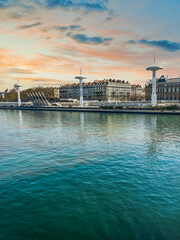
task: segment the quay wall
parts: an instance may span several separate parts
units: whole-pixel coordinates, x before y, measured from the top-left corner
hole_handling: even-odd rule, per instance
[[[150,110],[128,109],[109,109],[91,108],[74,108],[56,107],[18,107],[0,106],[0,110],[17,110],[36,111],[59,111],[78,112],[85,112],[104,113],[126,113],[145,114],[167,114],[176,115],[180,115],[180,111],[168,111],[154,110]]]

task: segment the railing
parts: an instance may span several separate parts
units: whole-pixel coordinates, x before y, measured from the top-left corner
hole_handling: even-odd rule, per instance
[[[18,106],[18,102],[0,102],[0,106]],[[33,104],[29,101],[30,102],[22,102],[21,105],[31,105]]]

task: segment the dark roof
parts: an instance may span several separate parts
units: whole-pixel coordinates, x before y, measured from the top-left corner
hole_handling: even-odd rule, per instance
[[[166,82],[166,79],[163,74],[158,80],[157,82]]]

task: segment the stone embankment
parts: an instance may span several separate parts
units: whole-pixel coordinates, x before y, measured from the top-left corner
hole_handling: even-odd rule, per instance
[[[180,115],[180,110],[160,110],[142,109],[112,109],[104,108],[106,109],[100,108],[91,108],[69,107],[24,107],[26,106],[20,107],[1,106],[0,105],[0,110],[17,110],[36,111],[59,111],[78,112],[86,112],[105,113],[123,113],[142,114],[167,114],[176,115]]]

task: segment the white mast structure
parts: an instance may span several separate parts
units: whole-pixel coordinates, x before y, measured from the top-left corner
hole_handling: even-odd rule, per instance
[[[152,71],[152,91],[151,100],[151,104],[152,106],[156,106],[157,105],[157,101],[156,86],[156,79],[157,81],[156,75],[156,71],[161,70],[164,68],[161,66],[152,66],[147,68],[146,69],[146,70],[151,71]],[[154,58],[154,64],[155,62],[155,56]]]
[[[21,85],[18,83],[17,82],[14,86],[14,87],[17,91],[18,97],[18,106],[21,106],[21,102],[20,93],[20,89]]]
[[[80,71],[80,76],[76,76],[75,79],[78,79],[80,84],[80,106],[83,107],[83,79],[86,79],[85,75],[83,78],[81,68]]]

